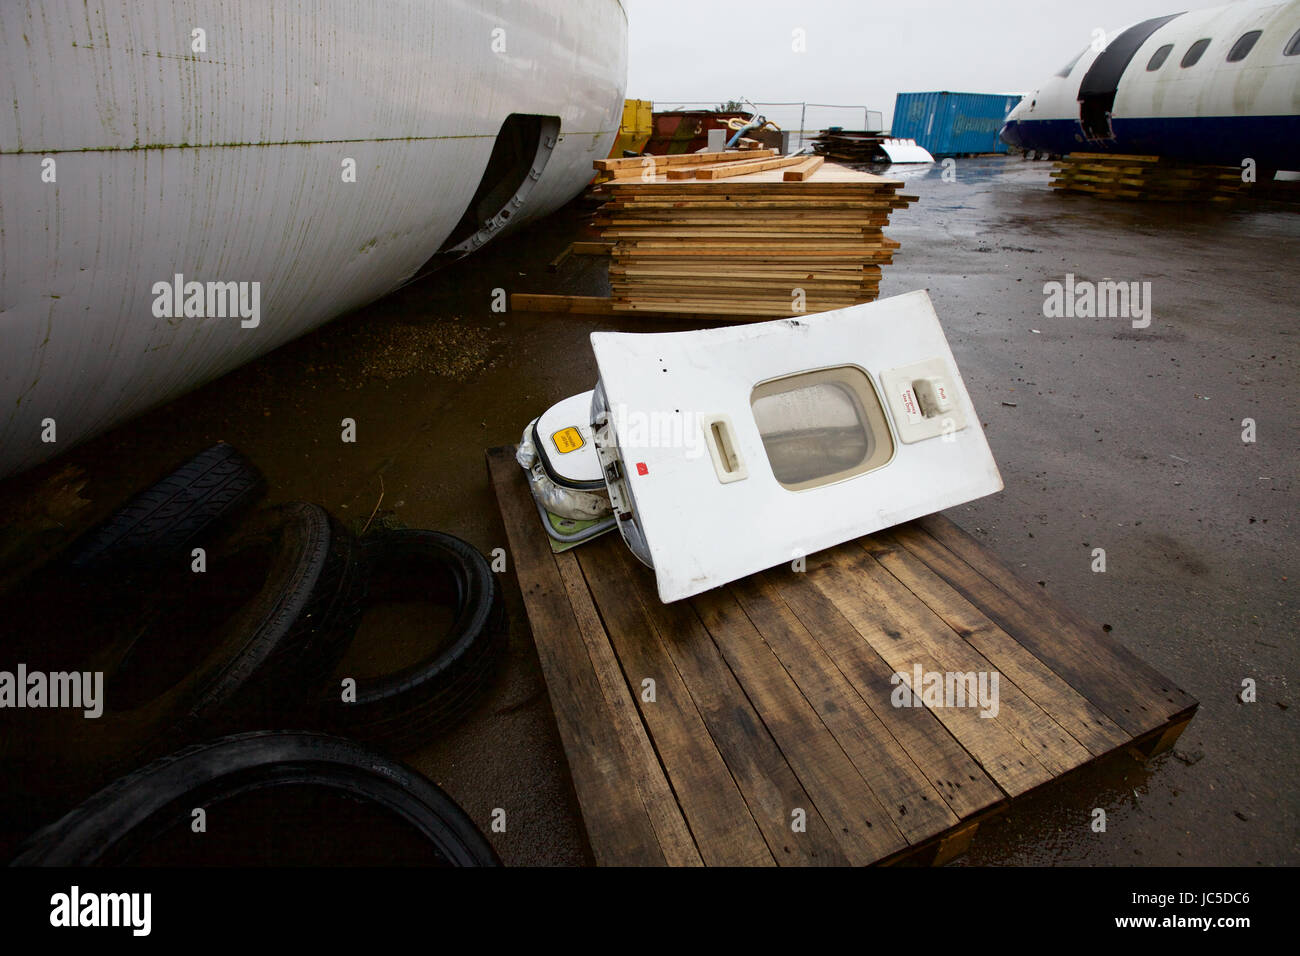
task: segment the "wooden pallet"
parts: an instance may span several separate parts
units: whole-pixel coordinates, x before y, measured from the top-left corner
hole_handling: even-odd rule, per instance
[[[1198,704],[1102,631],[1028,584],[952,523],[936,516],[810,556],[804,573],[778,568],[670,606],[659,603],[652,576],[613,533],[558,556],[550,550],[512,447],[487,452],[489,470],[508,536],[510,551],[595,860],[602,865],[831,865],[945,861],[964,850],[982,820],[1012,801],[1106,755],[1129,749],[1148,755],[1171,747]],[[891,674],[910,673],[916,663],[926,671],[999,672],[1000,712],[987,720],[971,708],[894,707]],[[791,827],[802,814],[803,832]]]
[[[1062,191],[1086,194],[1100,198],[1154,201],[1202,201],[1229,202],[1244,194],[1247,185],[1241,181],[1241,168],[1177,163],[1156,156],[1091,153],[1072,153],[1056,164],[1051,179],[1051,187]]]

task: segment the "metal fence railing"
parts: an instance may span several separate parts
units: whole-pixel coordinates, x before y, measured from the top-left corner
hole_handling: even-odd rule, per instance
[[[796,148],[801,147],[823,130],[833,126],[854,130],[880,131],[883,123],[883,113],[860,105],[844,105],[797,102],[755,102],[742,100],[745,111],[754,110],[782,128],[794,134],[793,142]],[[653,101],[652,105],[655,112],[700,109],[713,109],[727,101],[727,97],[705,101],[665,100]]]

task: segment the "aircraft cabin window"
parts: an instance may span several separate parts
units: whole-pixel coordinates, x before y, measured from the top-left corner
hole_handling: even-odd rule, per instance
[[[1233,46],[1227,56],[1227,62],[1237,62],[1246,58],[1259,38],[1262,31],[1254,30],[1242,35]]]
[[[1155,71],[1161,68],[1166,61],[1173,48],[1173,44],[1167,44],[1158,48],[1152,56],[1147,66],[1147,71]]]
[[[1300,31],[1297,31],[1288,42],[1284,50],[1284,56],[1291,56],[1300,55]]]
[[[1203,38],[1194,42],[1184,55],[1180,63],[1180,68],[1187,68],[1196,64],[1199,60],[1211,41],[1209,38]]]

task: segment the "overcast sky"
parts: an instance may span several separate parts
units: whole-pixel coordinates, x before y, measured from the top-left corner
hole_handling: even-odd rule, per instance
[[[1220,5],[1224,0],[901,0],[892,3],[858,0],[625,0],[629,21],[629,68],[627,97],[654,100],[658,108],[669,109],[688,100],[800,101],[860,105],[882,111],[888,124],[896,92],[939,90],[1000,93],[1030,92],[1090,43],[1095,28],[1112,32],[1153,16]],[[792,52],[794,29],[805,30],[806,53]],[[823,125],[829,115],[807,119],[806,126]]]

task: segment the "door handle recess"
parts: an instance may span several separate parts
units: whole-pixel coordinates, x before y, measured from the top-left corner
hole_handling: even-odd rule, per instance
[[[701,417],[701,426],[706,444],[718,479],[722,484],[747,479],[747,469],[739,450],[731,420],[727,414]]]

